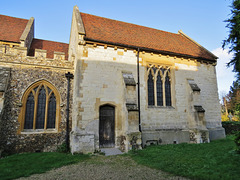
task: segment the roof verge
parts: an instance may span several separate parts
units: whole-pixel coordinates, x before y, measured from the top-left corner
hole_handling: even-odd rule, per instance
[[[184,34],[182,30],[179,30],[178,33],[182,35],[184,37],[188,39],[194,43],[198,46],[203,49],[209,53],[216,59],[218,59],[218,57],[216,56],[211,52],[202,46],[191,38],[187,35],[185,33]]]
[[[35,18],[31,17],[28,22],[20,38],[21,46],[23,47],[27,47],[29,50],[32,41],[34,37],[34,19]]]
[[[83,23],[79,10],[78,6],[74,6],[74,11],[76,19],[77,25],[77,29],[79,34],[84,35],[85,35],[85,31]]]

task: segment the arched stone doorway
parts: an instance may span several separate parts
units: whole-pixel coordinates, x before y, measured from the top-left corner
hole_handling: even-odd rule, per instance
[[[100,148],[108,147],[114,147],[115,145],[115,107],[114,107],[110,105],[105,105],[100,107],[99,116],[99,144]]]

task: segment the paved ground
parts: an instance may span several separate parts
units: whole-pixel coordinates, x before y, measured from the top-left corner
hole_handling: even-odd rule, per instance
[[[116,180],[144,180],[142,179],[151,180],[186,180],[186,178],[179,177],[173,176],[161,171],[136,164],[131,158],[127,156],[122,156],[116,155],[114,156],[95,156],[88,160],[77,164],[66,166],[56,169],[50,171],[42,174],[33,175],[27,178],[19,178],[22,180],[109,180],[107,179]],[[30,166],[25,168],[31,168]]]
[[[116,155],[123,154],[119,149],[115,148],[102,148],[101,151],[102,152],[106,155],[104,156],[106,156]]]

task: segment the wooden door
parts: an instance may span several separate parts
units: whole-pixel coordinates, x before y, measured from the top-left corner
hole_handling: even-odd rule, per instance
[[[114,147],[115,145],[115,108],[109,105],[105,105],[100,107],[99,124],[99,142],[100,148],[103,147]]]

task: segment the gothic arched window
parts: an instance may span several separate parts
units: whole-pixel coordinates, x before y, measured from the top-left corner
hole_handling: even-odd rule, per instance
[[[22,130],[38,130],[57,129],[56,125],[57,125],[60,114],[59,115],[60,105],[60,97],[58,92],[54,86],[48,82],[44,80],[42,80],[35,83],[28,88],[24,94],[22,100],[22,107],[20,115],[21,129]]]
[[[147,69],[148,75],[148,79],[147,83],[148,89],[148,105],[153,106],[172,106],[171,91],[171,85],[170,68],[168,67],[156,66],[152,65]]]

